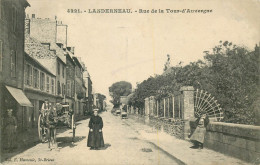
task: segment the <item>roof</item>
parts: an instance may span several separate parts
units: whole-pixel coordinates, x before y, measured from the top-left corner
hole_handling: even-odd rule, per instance
[[[74,60],[76,64],[82,68],[82,66],[77,57],[73,57]]]
[[[66,54],[67,52],[66,57],[74,64],[72,65],[76,65],[73,59],[73,54],[69,51],[66,49]]]
[[[58,56],[60,58],[62,62],[66,64],[66,55],[67,53],[62,49],[64,48],[60,48],[57,44],[51,44],[51,49],[57,50],[56,51],[57,58]]]
[[[25,60],[30,60],[31,61],[40,68],[49,74],[53,75],[51,76],[56,76],[54,74],[45,67],[36,59],[30,56],[25,52],[24,55],[25,53]]]
[[[90,76],[87,70],[86,69],[83,73],[83,77],[86,78],[90,77]]]

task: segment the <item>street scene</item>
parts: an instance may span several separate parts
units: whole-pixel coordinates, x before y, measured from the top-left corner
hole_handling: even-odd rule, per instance
[[[109,112],[103,112],[101,115],[104,120],[104,127],[103,131],[104,135],[105,147],[97,151],[91,151],[86,146],[87,141],[88,125],[89,119],[81,121],[77,123],[77,135],[74,143],[71,142],[72,136],[71,137],[72,131],[67,131],[57,134],[57,142],[58,148],[49,152],[47,145],[41,143],[27,150],[22,153],[18,154],[4,162],[3,164],[60,164],[104,164],[160,164],[171,165],[191,164],[198,164],[199,160],[189,161],[189,158],[178,157],[166,151],[173,147],[181,152],[185,152],[186,153],[190,146],[185,143],[181,144],[178,140],[168,136],[163,135],[163,133],[147,128],[149,126],[135,124],[136,120],[132,119],[126,120],[121,120],[119,116],[114,115]],[[201,155],[202,160],[208,159],[207,163],[213,164],[215,161],[219,164],[227,163],[228,164],[248,164],[244,162],[206,149],[205,151],[197,151],[188,156],[193,158],[195,154]],[[181,146],[171,145],[171,143],[176,143],[176,140]],[[162,146],[167,143],[171,146],[168,147]],[[75,156],[78,159],[70,159]]]
[[[86,165],[223,165],[260,165],[260,93],[259,89],[260,61],[260,25],[258,19],[260,15],[260,2],[252,0],[235,2],[231,1],[226,2],[214,0],[210,2],[203,0],[195,2],[191,0],[179,1],[161,1],[133,0],[133,2],[112,0],[96,2],[91,0],[0,0],[0,164],[9,165],[18,164],[69,165],[73,164]]]

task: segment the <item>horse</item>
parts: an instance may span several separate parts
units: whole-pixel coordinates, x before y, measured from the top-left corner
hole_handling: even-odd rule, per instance
[[[48,147],[51,151],[55,146],[53,145],[56,145],[56,131],[57,121],[58,123],[57,118],[57,114],[55,109],[52,109],[47,113],[46,118],[46,123],[48,138]]]

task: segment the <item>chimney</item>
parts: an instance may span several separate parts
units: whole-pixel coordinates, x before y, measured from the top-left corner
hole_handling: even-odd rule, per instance
[[[27,18],[25,20],[25,34],[30,34],[30,20],[31,19]]]
[[[35,17],[35,14],[32,14],[32,19],[36,18]]]

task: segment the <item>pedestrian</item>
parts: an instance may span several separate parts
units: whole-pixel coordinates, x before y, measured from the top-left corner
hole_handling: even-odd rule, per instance
[[[51,104],[50,104],[48,99],[45,99],[44,103],[42,105],[40,112],[41,115],[42,113],[42,120],[43,126],[47,127],[46,126],[46,122],[44,122],[48,119],[46,117],[49,110],[50,110],[51,106]],[[43,127],[42,129],[44,138],[46,135],[46,131],[47,133],[46,128]],[[44,143],[44,140],[43,141]]]
[[[7,146],[8,152],[12,152],[15,148],[16,142],[15,144],[16,136],[17,122],[16,118],[12,115],[13,109],[7,109],[7,116],[4,121],[4,127],[6,134],[7,142]]]
[[[202,116],[198,118],[198,124],[195,130],[191,136],[190,139],[192,142],[193,140],[194,146],[190,147],[192,148],[196,148],[194,149],[200,148],[198,149],[203,149],[204,140],[206,132],[206,128],[209,122],[209,118],[208,117],[205,113],[201,115]]]
[[[87,145],[88,147],[92,147],[89,149],[93,150],[93,149],[97,150],[102,147],[104,147],[104,142],[102,130],[103,126],[103,122],[101,117],[98,114],[98,109],[94,109],[94,115],[90,118],[89,125],[90,130],[89,131]]]
[[[44,117],[49,110],[50,110],[51,106],[51,104],[50,104],[48,99],[45,99],[44,103],[42,105],[41,109],[41,113]]]

